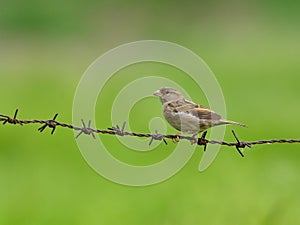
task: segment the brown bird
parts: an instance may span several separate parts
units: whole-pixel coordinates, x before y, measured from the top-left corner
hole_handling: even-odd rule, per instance
[[[223,119],[220,115],[209,109],[205,107],[185,99],[185,98],[180,92],[173,88],[169,87],[163,87],[152,94],[159,97],[163,105],[163,114],[165,118],[171,126],[183,133],[189,134],[193,134],[193,137],[211,127],[221,125],[228,124],[232,124],[241,126],[245,127],[245,125],[240,123]]]

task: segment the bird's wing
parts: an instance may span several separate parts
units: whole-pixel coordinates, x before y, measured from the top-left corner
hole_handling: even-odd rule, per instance
[[[175,108],[176,111],[181,112],[186,112],[192,114],[192,115],[197,117],[200,119],[218,120],[221,119],[221,116],[213,111],[205,107],[192,102],[184,99],[184,103],[183,101],[182,104],[178,104],[178,101]]]

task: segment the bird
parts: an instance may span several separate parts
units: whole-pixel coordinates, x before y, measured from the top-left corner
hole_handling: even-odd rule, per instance
[[[231,124],[246,127],[244,124],[228,120],[223,119],[220,115],[210,109],[186,99],[185,99],[184,95],[177,90],[171,87],[163,87],[153,93],[154,96],[158,96],[161,101],[163,114],[168,123],[177,130],[184,134],[192,134],[192,138],[196,136],[200,133],[212,127],[222,125]]]

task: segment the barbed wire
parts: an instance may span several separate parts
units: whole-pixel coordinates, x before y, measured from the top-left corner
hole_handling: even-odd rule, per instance
[[[230,142],[211,140],[206,139],[207,131],[203,132],[202,136],[199,138],[190,136],[186,136],[174,134],[161,134],[156,130],[154,134],[146,133],[141,133],[129,132],[125,131],[126,122],[123,123],[122,128],[117,125],[110,128],[104,129],[97,129],[91,128],[91,120],[88,121],[87,126],[83,119],[81,121],[83,127],[79,127],[71,124],[64,123],[57,121],[58,113],[54,115],[53,119],[43,120],[34,119],[30,120],[23,120],[17,119],[17,115],[19,110],[17,109],[13,117],[8,116],[0,114],[0,122],[18,125],[37,124],[43,124],[37,131],[43,132],[47,127],[51,129],[51,134],[55,134],[54,133],[57,127],[62,127],[74,130],[79,132],[76,138],[77,138],[83,134],[90,135],[95,139],[95,133],[112,135],[123,136],[143,137],[150,138],[149,146],[155,141],[163,141],[167,145],[166,139],[170,139],[174,142],[178,142],[182,140],[189,140],[192,144],[196,144],[204,147],[204,152],[208,144],[214,144],[232,147],[235,147],[239,154],[244,158],[244,154],[239,150],[247,147],[250,148],[255,145],[269,144],[280,143],[300,143],[300,139],[273,139],[269,140],[247,141],[240,141],[233,129],[232,131],[233,135],[236,141],[237,142]]]

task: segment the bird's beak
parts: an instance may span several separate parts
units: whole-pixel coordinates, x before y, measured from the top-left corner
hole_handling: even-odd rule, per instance
[[[154,92],[153,95],[155,96],[159,96],[159,97],[163,95],[161,94],[160,90],[158,90]]]

